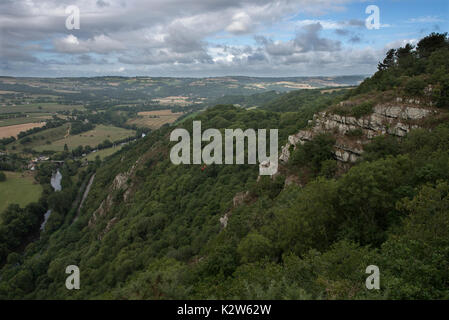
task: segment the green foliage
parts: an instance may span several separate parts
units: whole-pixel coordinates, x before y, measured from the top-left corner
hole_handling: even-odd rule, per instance
[[[363,130],[361,128],[357,128],[357,129],[350,130],[347,132],[346,133],[347,136],[352,137],[359,137],[363,136]]]
[[[370,78],[364,80],[358,88],[350,92],[350,95],[356,95],[362,93],[366,93],[378,90],[382,91],[395,89],[400,86],[406,95],[424,96],[424,88],[429,85],[435,88],[433,95],[433,99],[439,107],[447,107],[448,103],[448,94],[447,71],[449,67],[449,41],[446,33],[432,33],[420,40],[415,48],[409,44],[397,49],[392,49],[388,51],[384,60],[378,66],[378,71]]]
[[[388,155],[396,155],[400,153],[400,145],[398,139],[392,136],[378,136],[373,139],[369,144],[365,146],[363,155],[362,156],[364,160],[369,161],[377,160],[385,157]]]
[[[322,92],[322,88],[317,90],[296,90],[280,96],[266,103],[262,108],[267,110],[281,112],[291,112],[309,109],[318,106],[324,107],[328,106],[338,97],[342,97],[346,90],[336,91],[330,92]]]
[[[426,82],[422,77],[416,77],[409,79],[405,84],[405,85],[404,89],[406,94],[413,96],[417,96],[422,95],[425,87],[427,83]]]
[[[343,116],[352,116],[358,118],[362,117],[363,116],[371,114],[373,111],[374,103],[370,101],[369,101],[358,104],[351,106],[342,106],[334,107],[333,110],[334,113]]]
[[[425,299],[449,299],[449,267],[449,126],[444,124],[434,128],[414,130],[405,138],[378,137],[365,147],[362,159],[344,173],[332,155],[333,138],[321,134],[293,151],[290,166],[281,168],[282,174],[273,179],[259,176],[257,166],[246,165],[232,166],[173,165],[168,158],[170,128],[165,127],[152,132],[132,145],[128,145],[106,160],[85,168],[69,160],[61,170],[65,179],[62,192],[45,191],[49,206],[54,210],[40,239],[24,248],[20,248],[37,229],[47,204],[25,207],[11,206],[0,215],[0,299],[68,299]],[[418,44],[416,51],[410,45],[389,52],[375,75],[349,94],[395,88],[421,91],[420,79],[433,84],[433,96],[445,100],[443,68],[447,65],[447,38],[434,34]],[[280,95],[286,105],[265,107],[260,110],[246,110],[227,105],[210,108],[193,118],[186,119],[179,125],[191,132],[193,119],[202,121],[202,128],[279,128],[282,141],[294,130],[305,126],[313,113],[325,107],[314,102],[324,102],[320,92]],[[83,269],[82,290],[68,293],[64,287],[65,267],[71,263]],[[73,204],[78,197],[81,183],[90,177],[94,169],[96,176],[88,197],[76,220]],[[365,286],[367,265],[378,265],[381,271],[381,289],[369,291]],[[298,173],[310,175],[306,184],[285,186],[284,174]],[[37,179],[47,185],[55,166],[51,164],[40,164]],[[369,102],[355,106],[354,115],[362,116],[372,109]],[[240,204],[232,202],[238,192],[246,196]],[[225,229],[219,222],[224,216],[228,219]],[[116,186],[122,176],[126,185]]]
[[[397,233],[392,235],[382,246],[383,262],[387,271],[385,275],[386,279],[385,283],[386,289],[394,299],[449,299],[449,275],[447,271],[449,267],[449,183],[441,181],[434,185],[425,185],[421,187],[418,194],[412,199],[405,199],[398,203],[398,208],[407,214],[402,227]]]
[[[313,138],[313,140],[307,142],[301,146],[298,146],[291,156],[291,164],[295,166],[306,167],[312,171],[315,176],[320,172],[322,162],[326,160],[333,159],[333,154],[332,150],[335,140],[331,135],[325,134],[320,134]]]
[[[269,239],[265,238],[264,236],[255,232],[247,235],[240,243],[237,248],[237,252],[241,258],[241,263],[249,263],[258,261],[266,257],[271,256],[273,252],[272,245]]]

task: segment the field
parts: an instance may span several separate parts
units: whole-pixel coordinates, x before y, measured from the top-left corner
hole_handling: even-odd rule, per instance
[[[28,173],[4,172],[7,178],[7,180],[3,182],[0,182],[0,213],[10,204],[16,203],[23,207],[30,203],[38,200],[42,191],[42,186],[35,182],[32,174]]]
[[[11,137],[12,136],[17,137],[17,134],[23,131],[25,131],[35,127],[41,127],[45,125],[45,122],[41,122],[39,123],[29,123],[19,124],[7,126],[0,127],[0,139],[3,138]]]
[[[12,125],[30,123],[40,122],[51,118],[52,117],[50,114],[46,113],[41,113],[43,114],[27,114],[27,116],[7,119],[1,119],[0,122],[0,127],[10,126]]]
[[[84,110],[84,107],[81,105],[64,105],[56,103],[52,103],[32,103],[23,105],[7,106],[0,106],[0,114],[7,113],[15,112],[30,113],[42,112],[47,113],[54,113],[58,111],[70,111],[76,109],[80,110]]]
[[[37,151],[51,150],[54,151],[64,151],[64,145],[67,144],[69,151],[81,145],[84,146],[88,145],[94,147],[101,143],[105,140],[109,140],[112,142],[134,135],[135,131],[112,126],[101,125],[97,125],[94,129],[77,135],[71,135],[66,138],[64,138],[54,141],[50,144],[43,145],[33,148]]]
[[[34,148],[48,144],[57,140],[62,139],[65,135],[70,124],[67,123],[55,128],[52,128],[36,133],[27,136],[31,138],[31,142],[25,144],[21,144],[20,141],[16,141],[6,146],[10,152],[18,152],[23,151],[24,148]]]
[[[147,127],[152,129],[156,129],[167,123],[172,123],[176,121],[183,113],[172,113],[172,111],[168,109],[163,110],[152,111],[138,112],[138,118],[135,118],[128,121],[129,124],[134,124],[139,127]]]
[[[180,96],[170,96],[166,97],[157,99],[153,99],[153,100],[161,105],[168,106],[172,105],[185,106],[192,104],[188,97]]]
[[[120,150],[121,150],[122,146],[120,145],[118,146],[117,146],[100,150],[94,153],[94,152],[89,153],[86,157],[88,161],[94,161],[97,155],[102,160],[106,157],[111,155]]]

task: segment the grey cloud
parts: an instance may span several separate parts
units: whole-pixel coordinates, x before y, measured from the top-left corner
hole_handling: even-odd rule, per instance
[[[348,40],[353,43],[357,43],[361,42],[361,38],[357,35],[354,35]]]
[[[365,22],[364,20],[356,19],[352,19],[346,22],[346,24],[350,26],[365,27]]]
[[[101,8],[109,6],[109,3],[105,1],[101,0],[97,0],[96,5]]]
[[[135,74],[151,71],[175,75],[212,75],[220,73],[276,74],[280,75],[313,72],[328,74],[319,64],[338,67],[337,58],[346,59],[345,55],[335,55],[342,50],[340,41],[328,39],[321,35],[322,25],[318,23],[304,26],[293,39],[285,41],[276,41],[267,37],[255,36],[255,45],[225,45],[220,53],[213,52],[215,46],[206,40],[218,35],[252,34],[279,21],[292,13],[328,11],[353,0],[281,0],[277,1],[261,0],[231,0],[227,1],[181,0],[98,0],[94,1],[56,0],[29,1],[21,0],[3,0],[0,4],[0,25],[3,41],[0,45],[2,56],[2,71],[43,75],[63,74],[84,75],[95,69],[105,72],[118,69],[121,64],[126,64],[126,73]],[[81,30],[67,30],[65,26],[65,7],[72,4],[80,6],[81,15]],[[360,21],[350,20],[340,28],[360,25]]]
[[[319,37],[319,32],[323,29],[320,23],[314,23],[316,24],[311,24],[304,27],[302,32],[298,33],[294,40],[295,45],[300,47],[302,52],[315,51],[338,51],[341,47],[341,43],[338,41]]]
[[[336,29],[335,32],[337,35],[344,36],[349,34],[349,31],[344,29]]]

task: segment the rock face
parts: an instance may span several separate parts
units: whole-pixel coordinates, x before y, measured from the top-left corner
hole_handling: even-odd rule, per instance
[[[306,130],[301,130],[297,134],[289,136],[287,144],[282,147],[279,159],[282,163],[287,163],[290,156],[291,149],[296,149],[297,145],[312,140],[315,135],[322,133],[330,133],[336,138],[336,142],[334,146],[334,154],[336,159],[341,162],[354,163],[363,152],[363,145],[376,136],[388,134],[394,136],[403,137],[412,129],[419,127],[417,121],[437,112],[421,105],[419,100],[409,99],[404,103],[402,98],[397,98],[394,103],[386,104],[378,104],[373,109],[373,113],[359,118],[351,116],[343,116],[328,112],[321,112],[314,115],[313,120],[309,121],[310,128]],[[359,133],[357,138],[350,138],[347,134],[356,131]]]
[[[244,203],[248,198],[250,194],[249,191],[244,191],[236,194],[235,195],[233,199],[233,207],[228,211],[224,214],[224,216],[219,218],[219,219],[222,229],[226,228],[228,221],[229,218],[233,208],[237,207]]]
[[[132,182],[129,186],[128,182],[134,173],[140,160],[137,160],[131,167],[127,172],[117,174],[114,179],[109,189],[109,192],[106,198],[101,203],[99,207],[93,212],[92,216],[89,220],[88,225],[90,227],[94,226],[98,218],[104,216],[113,208],[114,204],[114,198],[113,194],[118,191],[123,191],[122,198],[124,202],[128,202],[132,193],[133,186]],[[103,235],[111,229],[116,220],[104,230]]]

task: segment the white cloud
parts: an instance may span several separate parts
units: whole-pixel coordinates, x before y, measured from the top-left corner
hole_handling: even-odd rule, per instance
[[[110,69],[128,76],[150,71],[156,73],[178,75],[207,75],[241,73],[258,75],[362,73],[371,67],[365,62],[373,60],[369,49],[366,53],[370,59],[363,59],[361,52],[344,48],[340,42],[321,34],[321,30],[336,30],[342,28],[358,28],[362,25],[360,20],[338,21],[316,17],[295,22],[291,18],[301,14],[313,13],[318,15],[326,12],[342,10],[348,2],[361,0],[240,0],[215,1],[195,0],[126,0],[74,0],[69,2],[80,7],[81,21],[81,30],[65,30],[65,1],[47,0],[37,1],[21,0],[11,1],[0,2],[0,25],[4,36],[3,43],[8,43],[8,48],[2,48],[2,54],[7,53],[7,61],[2,65],[19,74],[31,70],[35,72],[53,70],[84,73],[95,71],[109,73]],[[295,26],[301,35],[280,38],[276,28],[272,29],[273,38],[264,38],[263,42],[252,43],[253,36],[262,33],[273,26],[288,23]],[[216,35],[222,36],[220,42],[228,45],[217,45]],[[351,67],[351,57],[355,62]]]
[[[68,53],[84,53],[88,52],[103,53],[108,53],[119,50],[123,50],[125,47],[122,43],[109,37],[105,35],[99,35],[87,40],[80,40],[74,35],[71,34],[67,36],[62,38],[56,39],[53,42],[55,48],[57,52]]]
[[[407,20],[407,22],[412,23],[435,23],[442,22],[446,21],[436,16],[424,16],[422,17],[412,18]]]

